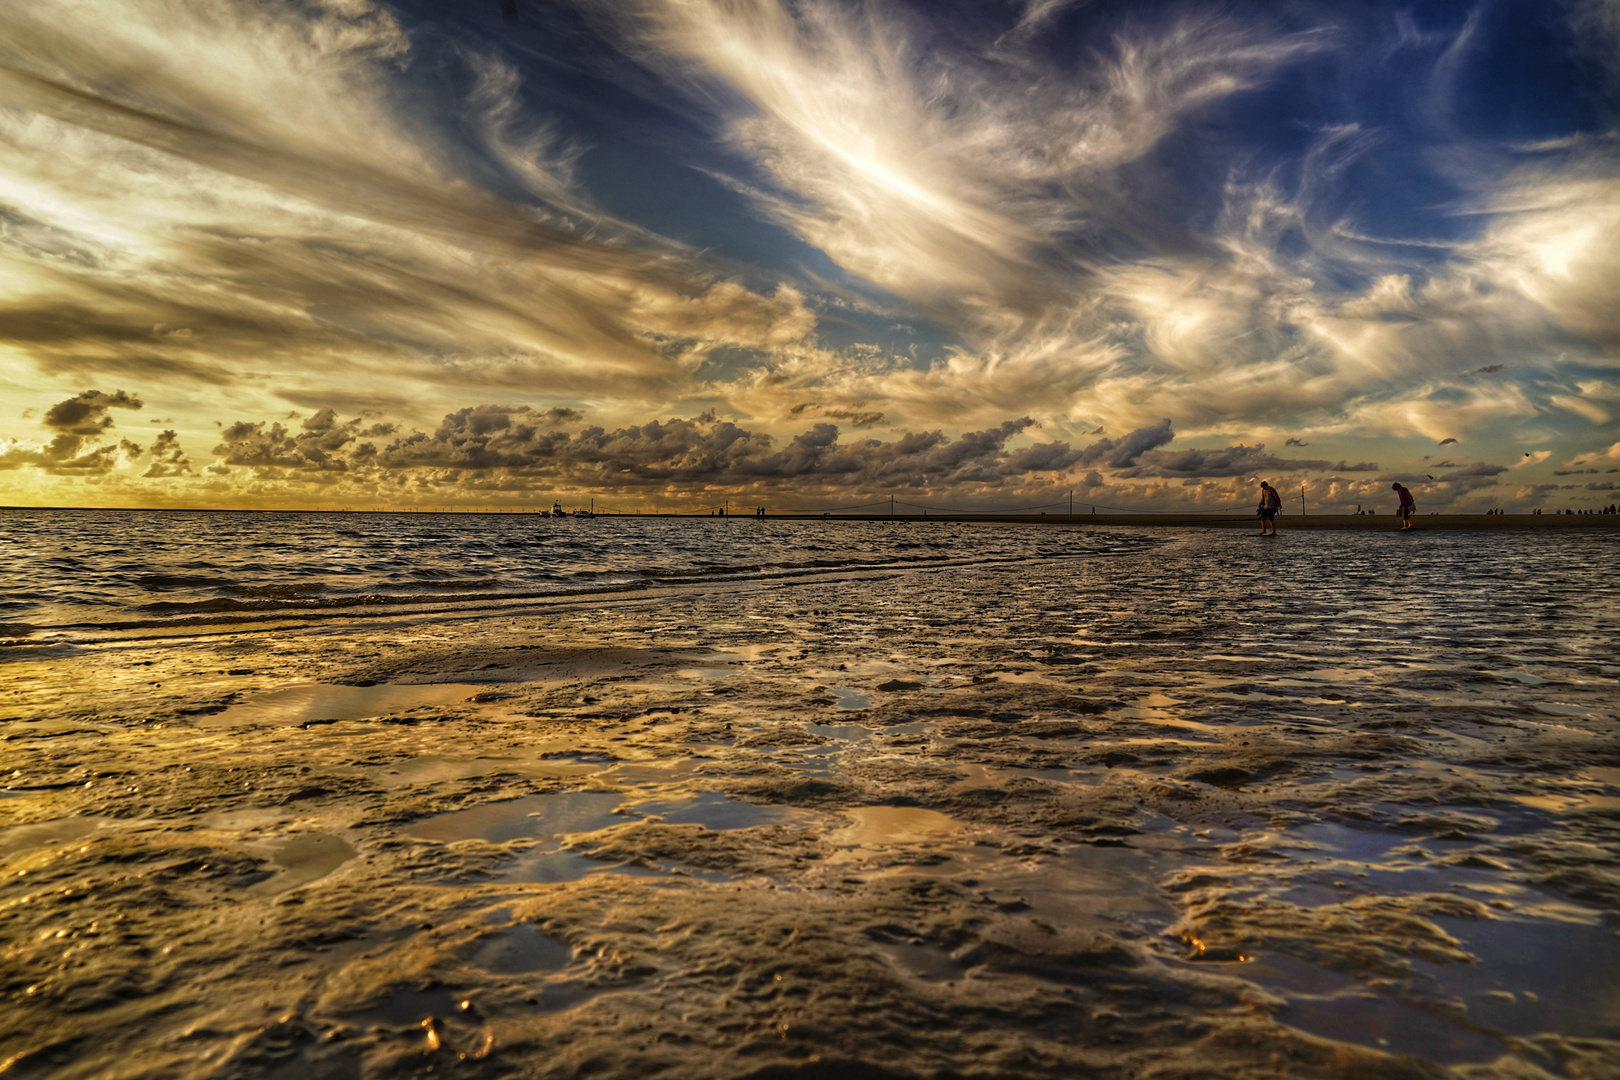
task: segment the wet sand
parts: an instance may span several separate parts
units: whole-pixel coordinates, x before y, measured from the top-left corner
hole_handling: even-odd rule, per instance
[[[0,1075],[36,1077],[949,1077],[1599,1077],[1620,1075],[1620,608],[1606,536],[1251,537],[1199,530],[1135,554],[675,589],[456,618],[393,618],[9,649],[0,674],[0,995]]]

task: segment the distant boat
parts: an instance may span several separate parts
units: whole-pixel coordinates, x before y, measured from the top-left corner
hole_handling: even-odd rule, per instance
[[[547,516],[558,518],[562,518],[567,516],[566,512],[561,508],[560,502],[554,501],[553,507]]]
[[[576,509],[572,512],[572,516],[576,518],[594,518],[594,512],[586,509]]]

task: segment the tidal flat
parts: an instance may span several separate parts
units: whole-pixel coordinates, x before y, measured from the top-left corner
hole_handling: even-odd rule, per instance
[[[993,560],[826,569],[454,609],[16,637],[0,657],[0,1077],[95,1077],[1244,1078],[1601,1078],[1620,1073],[1620,538],[1608,533],[1286,533],[1074,531],[1119,539],[1073,552],[1003,550],[1013,526],[981,525],[1003,547]]]

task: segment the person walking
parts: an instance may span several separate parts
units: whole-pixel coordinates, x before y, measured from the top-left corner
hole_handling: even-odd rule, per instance
[[[1410,490],[1398,482],[1393,482],[1392,490],[1397,491],[1399,500],[1398,514],[1401,520],[1400,532],[1413,528],[1412,519],[1415,510],[1415,500]]]
[[[1276,518],[1281,506],[1281,496],[1268,482],[1262,481],[1260,485],[1261,489],[1260,501],[1257,510],[1257,515],[1260,520],[1260,535],[1276,535]]]

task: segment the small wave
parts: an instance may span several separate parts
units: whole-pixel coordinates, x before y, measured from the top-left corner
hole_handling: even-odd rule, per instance
[[[475,579],[434,579],[417,582],[400,583],[396,588],[459,590],[498,589],[501,583],[491,578],[479,578]]]
[[[134,578],[135,583],[149,590],[154,591],[182,588],[207,588],[228,586],[232,583],[227,579],[197,575],[153,574],[145,574]]]
[[[290,583],[263,585],[241,585],[231,584],[223,586],[223,591],[239,596],[271,600],[301,600],[325,591],[327,587],[324,583],[311,582],[309,583]]]
[[[160,601],[137,606],[135,610],[156,614],[169,614],[180,615],[256,611],[280,605],[223,598],[215,598],[210,600],[191,602]]]

